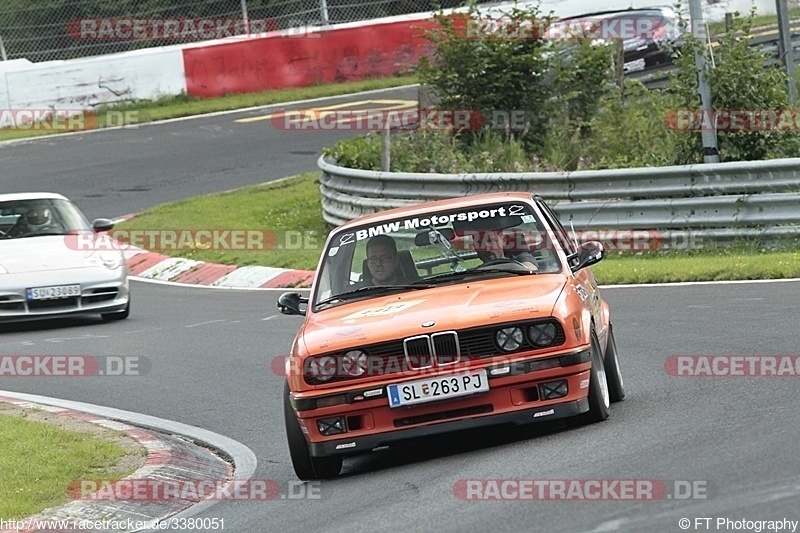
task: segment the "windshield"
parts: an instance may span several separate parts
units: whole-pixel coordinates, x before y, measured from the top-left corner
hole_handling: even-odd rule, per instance
[[[474,206],[409,217],[404,217],[340,231],[332,236],[325,251],[313,299],[314,307],[411,290],[420,290],[447,283],[456,283],[490,277],[539,274],[561,272],[561,264],[553,247],[544,245],[548,240],[542,223],[528,204],[507,202],[482,206]]]
[[[29,199],[25,200],[4,201],[0,202],[0,239],[12,239],[25,238],[48,235],[63,235],[80,231],[91,231],[91,226],[80,212],[71,202],[61,199]]]

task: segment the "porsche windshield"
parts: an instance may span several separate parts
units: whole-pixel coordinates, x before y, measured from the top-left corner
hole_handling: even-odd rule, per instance
[[[341,231],[332,236],[325,251],[316,287],[313,303],[314,307],[361,298],[367,298],[409,290],[423,289],[446,283],[454,283],[495,276],[526,275],[561,272],[561,263],[553,247],[544,245],[549,241],[545,227],[527,203],[506,203],[467,207],[394,219]]]
[[[42,199],[30,199],[7,201],[0,202],[0,239],[15,239],[51,235],[63,235],[80,231],[91,231],[91,227],[81,213],[71,202],[61,199],[46,198]]]

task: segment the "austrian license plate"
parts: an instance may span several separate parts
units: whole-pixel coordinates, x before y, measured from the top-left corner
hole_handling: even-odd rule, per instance
[[[32,288],[28,288],[26,291],[27,300],[42,300],[68,298],[82,295],[81,294],[81,285],[65,285],[61,286],[55,286]]]
[[[476,393],[489,391],[489,387],[485,369],[472,372],[433,378],[398,384],[389,385],[387,389],[390,407],[399,407],[469,395]]]

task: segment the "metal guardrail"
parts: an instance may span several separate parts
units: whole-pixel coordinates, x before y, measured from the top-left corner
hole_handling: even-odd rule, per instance
[[[324,219],[330,224],[338,225],[354,218],[391,208],[400,207],[426,201],[491,192],[522,191],[537,194],[554,203],[554,209],[564,221],[571,221],[577,230],[642,230],[662,232],[665,247],[678,247],[699,240],[723,243],[742,237],[762,237],[768,241],[792,239],[800,241],[800,158],[666,167],[543,173],[449,174],[423,174],[366,171],[339,167],[323,156],[317,161],[322,173],[320,181]]]

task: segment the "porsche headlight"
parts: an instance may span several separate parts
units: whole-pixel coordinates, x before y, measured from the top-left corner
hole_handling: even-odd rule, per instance
[[[109,269],[113,270],[119,268],[122,264],[122,259],[119,254],[101,254],[100,256],[103,266]]]
[[[323,356],[309,359],[307,370],[308,368],[309,377],[320,382],[326,382],[332,380],[336,374],[337,360],[332,356]]]
[[[495,334],[495,341],[499,349],[505,352],[512,352],[520,348],[524,339],[522,329],[518,327],[511,327],[498,330]]]
[[[367,354],[359,350],[351,350],[344,354],[342,361],[342,370],[351,376],[356,377],[364,375],[366,373],[368,366],[368,358]]]
[[[119,268],[122,264],[122,259],[119,254],[113,253],[96,253],[86,258],[85,262],[87,266],[103,266],[111,270]]]

